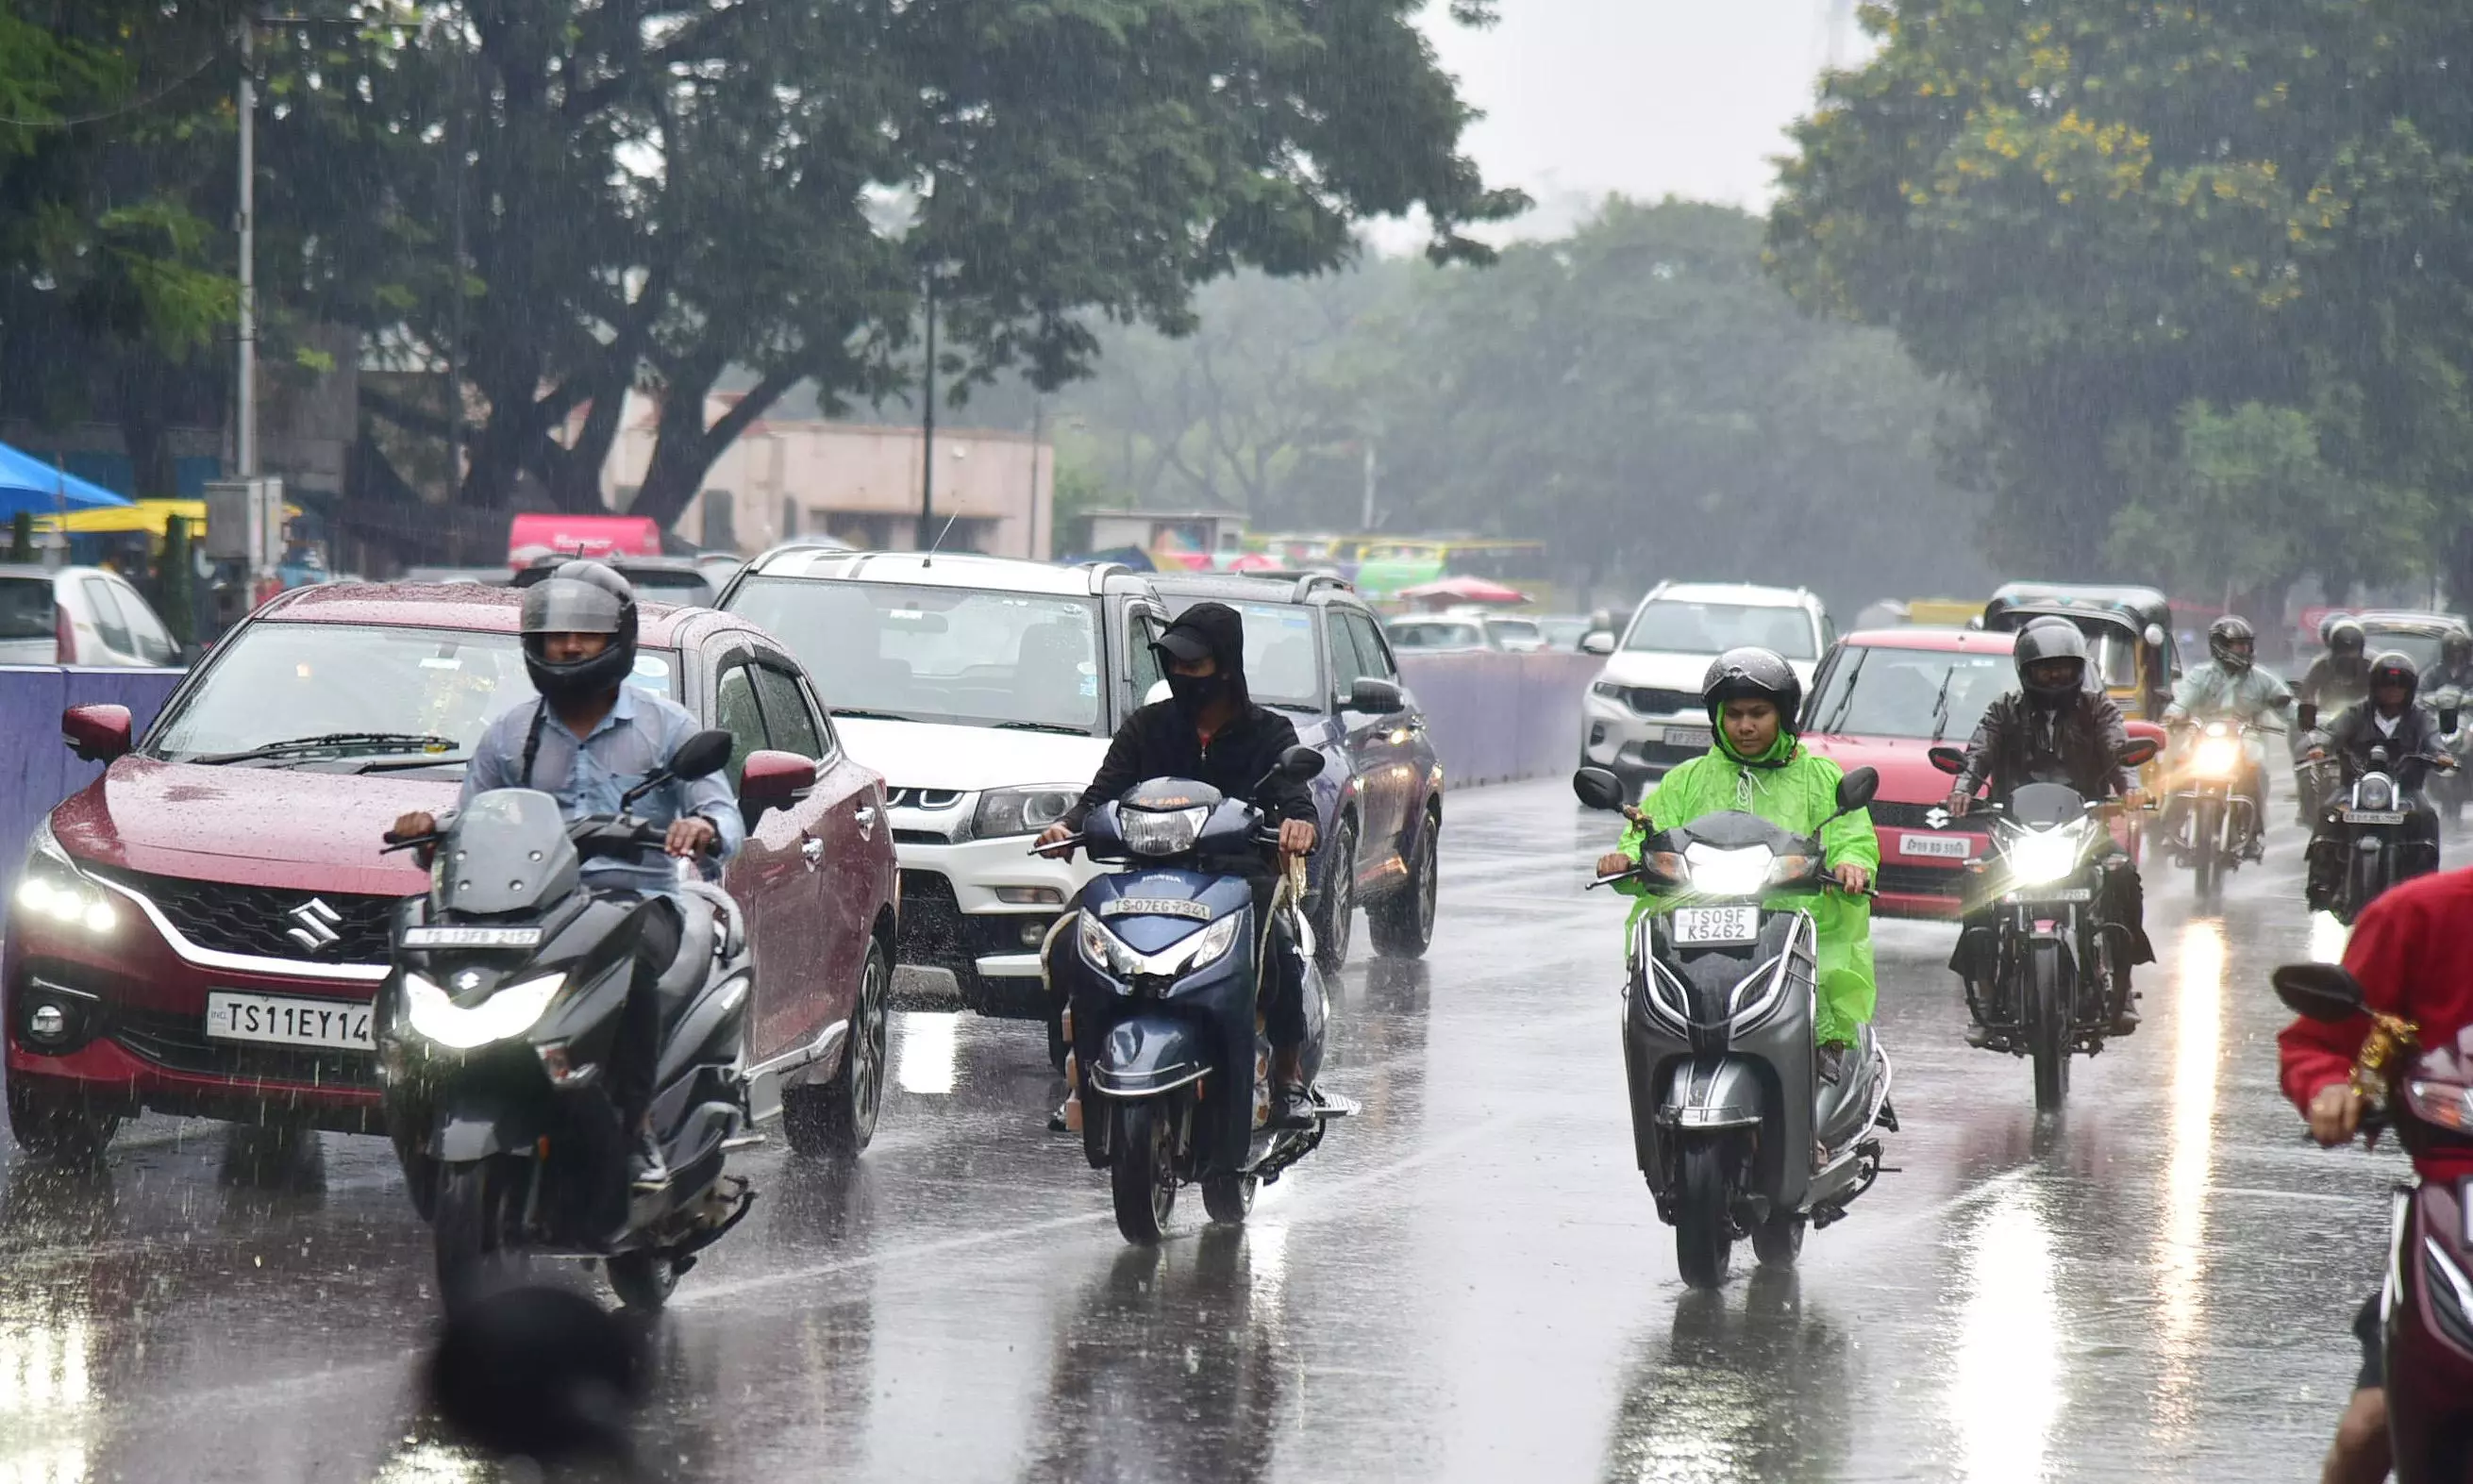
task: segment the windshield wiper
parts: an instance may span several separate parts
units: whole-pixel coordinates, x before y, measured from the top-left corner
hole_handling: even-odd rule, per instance
[[[1949,691],[1957,669],[1954,663],[1947,669],[1935,699],[1933,714],[1934,719],[1934,728],[1930,741],[1936,745],[1942,741],[1949,720]]]
[[[995,730],[1015,730],[1038,731],[1078,736],[1092,736],[1089,729],[1069,725],[1029,721],[1010,720],[994,723]]]
[[[366,774],[396,771],[409,771],[429,768],[469,765],[469,755],[426,755],[416,757],[375,759],[363,764],[354,770],[358,774]]]
[[[434,734],[363,731],[330,733],[281,740],[252,749],[224,754],[203,754],[185,760],[193,763],[213,765],[325,751],[425,751],[449,752],[459,745],[456,739]]]
[[[901,714],[886,711],[853,707],[831,707],[830,714],[837,718],[906,721],[912,719]]]

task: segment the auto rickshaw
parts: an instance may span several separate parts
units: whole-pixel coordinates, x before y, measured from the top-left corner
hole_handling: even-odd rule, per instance
[[[2163,592],[2148,587],[2014,583],[1999,588],[1983,609],[1982,625],[1989,630],[2018,632],[2040,616],[2062,616],[2077,625],[2087,637],[2093,666],[2126,719],[2161,723],[2182,668],[2173,634],[2169,602]]]

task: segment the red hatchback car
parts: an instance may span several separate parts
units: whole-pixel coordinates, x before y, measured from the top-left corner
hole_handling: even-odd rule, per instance
[[[533,695],[517,641],[519,593],[490,586],[337,584],[298,589],[274,600],[215,647],[132,749],[127,711],[114,706],[73,708],[62,719],[70,746],[109,767],[36,827],[0,956],[5,996],[7,1100],[12,1134],[30,1151],[71,1157],[97,1153],[122,1118],[145,1110],[362,1132],[378,1130],[378,1091],[368,1007],[387,966],[390,915],[398,898],[427,890],[427,875],[402,855],[380,855],[380,833],[401,813],[453,802],[465,754],[492,718]],[[635,682],[737,738],[730,773],[749,820],[748,841],[723,880],[748,913],[758,969],[748,1051],[751,1066],[779,1080],[791,1142],[817,1120],[799,1116],[801,1101],[848,1098],[872,1129],[882,1083],[897,908],[895,857],[877,777],[844,753],[804,671],[760,630],[730,613],[645,605]]]

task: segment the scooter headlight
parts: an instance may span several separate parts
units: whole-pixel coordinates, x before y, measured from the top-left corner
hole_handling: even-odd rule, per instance
[[[1131,853],[1147,856],[1176,855],[1191,850],[1210,810],[1203,805],[1172,810],[1119,809],[1118,825],[1126,848]]]
[[[2192,765],[2193,772],[2198,777],[2211,779],[2229,779],[2241,770],[2243,760],[2243,748],[2239,738],[2221,732],[2211,732],[2200,741],[2194,754]]]
[[[1190,940],[1191,952],[1184,967],[1186,971],[1201,969],[1224,957],[1235,944],[1240,922],[1238,915],[1231,914],[1212,923]],[[1167,951],[1171,953],[1187,945],[1180,943]]]
[[[1085,910],[1079,918],[1078,942],[1085,960],[1096,968],[1116,975],[1120,980],[1119,989],[1129,989],[1131,977],[1138,969],[1142,956],[1108,931],[1093,913]]]
[[[2016,885],[2027,887],[2047,885],[2065,879],[2077,871],[2083,850],[2084,835],[2082,826],[2062,826],[2047,829],[2022,832],[2011,839],[2005,851],[2010,876]]]
[[[2381,774],[2368,774],[2362,778],[2355,786],[2354,808],[2365,811],[2388,811],[2395,808],[2395,790],[2391,779]]]
[[[1687,848],[1684,858],[1689,867],[1689,883],[1696,894],[1711,897],[1745,897],[1757,894],[1769,880],[1774,860],[1773,854],[1765,846],[1727,850],[1696,842]]]
[[[1242,919],[1233,913],[1154,953],[1146,954],[1123,943],[1089,913],[1084,913],[1078,939],[1087,961],[1118,976],[1121,988],[1130,991],[1130,982],[1135,975],[1157,977],[1180,975],[1202,969],[1224,957],[1236,943]]]
[[[402,979],[406,1017],[413,1030],[429,1041],[451,1049],[469,1050],[524,1034],[540,1020],[566,980],[564,972],[542,975],[500,989],[478,1006],[457,1006],[444,989],[417,971],[405,970]]]

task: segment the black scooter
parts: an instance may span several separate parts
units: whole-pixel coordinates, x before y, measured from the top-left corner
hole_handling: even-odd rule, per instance
[[[1329,1119],[1355,1112],[1349,1100],[1324,1093],[1305,1130],[1271,1127],[1270,1049],[1257,1007],[1268,925],[1255,920],[1251,888],[1239,866],[1277,845],[1277,830],[1255,806],[1193,779],[1164,778],[1143,782],[1090,814],[1080,834],[1045,849],[1085,848],[1095,861],[1126,864],[1128,870],[1094,876],[1076,897],[1076,915],[1050,939],[1050,979],[1067,989],[1068,1122],[1078,1115],[1090,1164],[1110,1171],[1115,1215],[1127,1241],[1160,1241],[1182,1185],[1199,1183],[1210,1217],[1230,1224],[1246,1219],[1257,1189],[1319,1146]],[[1308,1033],[1300,1060],[1309,1086],[1321,1065],[1326,1017],[1325,992],[1303,914],[1297,862],[1272,910],[1287,913],[1302,954]],[[1284,753],[1276,774],[1302,782],[1319,775],[1325,759],[1309,748]]]
[[[600,1257],[622,1304],[658,1309],[699,1252],[742,1220],[754,1198],[746,1181],[725,1174],[726,1150],[750,1123],[741,1059],[754,963],[740,910],[717,886],[683,881],[681,949],[660,986],[661,1035],[653,1105],[654,1126],[672,1177],[660,1191],[632,1192],[627,1168],[631,1141],[607,1089],[606,1066],[634,970],[644,903],[588,892],[578,877],[585,857],[658,857],[666,831],[624,812],[654,787],[710,775],[729,759],[731,735],[715,729],[688,738],[668,766],[627,792],[618,816],[564,821],[551,795],[522,788],[479,794],[444,832],[392,840],[389,850],[435,846],[432,891],[401,904],[394,927],[393,970],[378,991],[373,1017],[387,1126],[417,1208],[433,1228],[441,1299],[451,1308],[480,1294],[533,1254]]]

